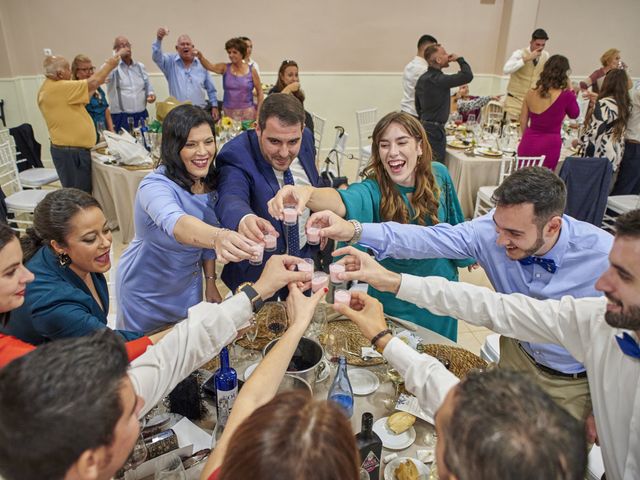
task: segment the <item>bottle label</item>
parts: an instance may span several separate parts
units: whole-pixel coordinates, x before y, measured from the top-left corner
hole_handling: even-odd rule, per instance
[[[369,473],[375,471],[380,465],[380,461],[373,451],[370,451],[362,463],[361,468],[365,469]]]
[[[218,389],[216,390],[217,400],[217,423],[221,426],[225,426],[230,414],[235,400],[237,396],[237,390],[238,392],[237,386],[230,390],[222,390]]]

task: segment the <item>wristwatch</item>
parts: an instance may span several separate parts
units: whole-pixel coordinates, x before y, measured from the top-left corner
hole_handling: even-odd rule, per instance
[[[349,220],[349,224],[350,222],[354,227],[354,234],[352,238],[347,242],[351,245],[358,243],[362,235],[362,230],[363,232],[362,226],[360,222],[356,220]]]
[[[236,291],[237,293],[244,292],[247,296],[252,306],[253,314],[258,313],[259,310],[264,306],[264,302],[257,291],[253,287],[251,282],[245,282],[238,287]]]

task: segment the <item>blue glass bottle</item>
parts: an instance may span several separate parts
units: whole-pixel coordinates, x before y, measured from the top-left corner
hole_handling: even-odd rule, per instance
[[[149,130],[148,128],[146,119],[141,119],[140,122],[140,132],[143,145],[147,151],[151,150],[149,138]]]
[[[336,403],[341,407],[348,418],[352,417],[354,403],[353,392],[347,372],[346,356],[340,356],[338,370],[328,393],[328,400],[334,401]]]
[[[216,391],[217,424],[216,426],[220,431],[226,424],[235,400],[237,396],[238,388],[237,372],[229,366],[229,354],[226,346],[220,352],[219,356],[220,360],[220,367],[214,373],[214,383]]]

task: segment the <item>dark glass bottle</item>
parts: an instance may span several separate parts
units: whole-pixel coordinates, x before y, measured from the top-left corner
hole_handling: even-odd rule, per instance
[[[335,401],[342,409],[349,419],[353,414],[353,407],[354,403],[353,392],[347,373],[346,359],[344,356],[340,356],[338,370],[328,393],[328,400]]]
[[[217,427],[220,431],[226,424],[238,392],[238,382],[236,370],[229,366],[229,354],[226,346],[220,352],[219,356],[220,360],[220,367],[214,373],[214,381],[216,392]]]
[[[367,471],[371,480],[378,480],[381,461],[382,446],[382,442],[379,436],[372,430],[373,422],[373,415],[366,411],[362,416],[362,428],[361,432],[357,433],[355,437],[360,456],[361,468]]]

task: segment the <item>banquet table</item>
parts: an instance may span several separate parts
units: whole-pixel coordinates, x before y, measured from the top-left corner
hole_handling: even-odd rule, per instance
[[[139,184],[146,175],[151,172],[151,168],[135,170],[131,170],[119,165],[106,164],[100,159],[105,157],[92,152],[92,179],[93,195],[101,205],[110,228],[119,227],[123,243],[128,243],[133,239],[135,232],[133,214],[135,197]]]
[[[369,412],[373,414],[374,422],[393,413],[395,410],[389,411],[383,406],[382,399],[394,394],[395,388],[391,381],[387,380],[383,381],[387,366],[383,364],[369,367],[362,367],[348,366],[348,371],[357,368],[364,368],[373,372],[381,379],[380,385],[376,391],[368,395],[354,395],[354,407],[353,414],[350,420],[354,435],[361,430],[362,413]],[[419,418],[414,425],[416,433],[416,440],[412,445],[402,450],[390,450],[383,447],[382,458],[391,453],[397,453],[398,457],[416,457],[417,450],[431,448],[424,444],[426,434],[434,431],[434,426]],[[417,329],[412,333],[422,338],[424,344],[440,344],[452,346],[457,346],[454,342],[432,331],[416,325]],[[331,364],[330,373],[326,379],[312,386],[314,397],[319,400],[326,400],[333,379],[337,370],[337,364]],[[238,360],[241,354],[232,356],[232,366],[237,370],[239,378],[243,378],[245,369],[260,358]],[[387,465],[383,464],[380,471],[380,479],[384,479],[384,469]],[[398,327],[398,331],[404,330],[402,327]]]
[[[483,186],[497,185],[502,157],[468,156],[463,149],[455,149],[447,146],[445,161],[457,193],[464,217],[468,219],[472,218],[475,207],[476,195],[479,188]],[[560,159],[555,171],[559,172],[565,158],[574,154],[569,149],[562,147]]]

